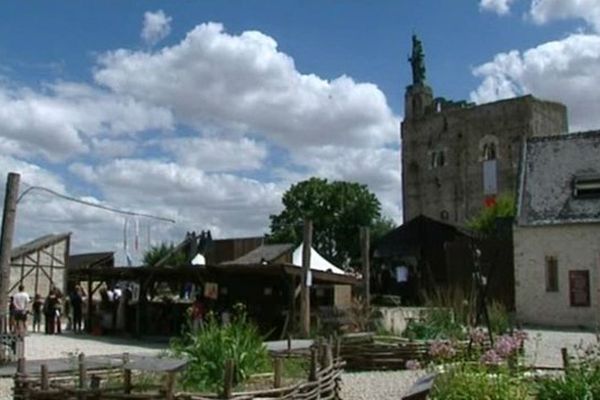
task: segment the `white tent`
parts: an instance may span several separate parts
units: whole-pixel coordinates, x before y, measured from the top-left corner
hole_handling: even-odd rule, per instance
[[[321,256],[315,249],[311,247],[310,266],[312,271],[313,270],[326,272],[330,272],[338,274],[345,274],[345,272],[341,269],[332,264]],[[303,244],[300,244],[294,251],[292,261],[294,265],[302,267],[302,262]]]

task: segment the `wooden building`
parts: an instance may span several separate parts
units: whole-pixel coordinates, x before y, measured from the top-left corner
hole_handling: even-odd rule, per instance
[[[422,294],[446,287],[460,287],[466,290],[471,290],[474,268],[473,250],[477,247],[481,252],[481,271],[487,279],[489,297],[500,301],[509,309],[514,309],[514,275],[512,257],[512,237],[486,237],[471,230],[443,222],[421,215],[409,221],[385,235],[374,245],[373,256],[379,268],[377,272],[377,293],[400,295],[404,304],[420,305],[422,301]],[[399,283],[398,268],[404,268],[406,281]]]
[[[24,284],[26,292],[32,296],[38,293],[44,296],[48,294],[50,288],[55,287],[64,292],[66,288],[66,269],[70,246],[70,233],[46,235],[12,249],[9,294],[17,293],[19,285]]]

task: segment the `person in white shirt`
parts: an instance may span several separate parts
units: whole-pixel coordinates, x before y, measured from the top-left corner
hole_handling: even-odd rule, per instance
[[[18,289],[20,291],[13,296],[13,302],[15,309],[15,314],[16,330],[17,334],[21,335],[25,334],[27,329],[26,325],[28,310],[28,306],[30,301],[30,297],[24,290],[24,286],[20,285]]]

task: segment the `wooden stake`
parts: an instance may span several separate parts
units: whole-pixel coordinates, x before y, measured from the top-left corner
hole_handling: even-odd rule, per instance
[[[49,388],[49,383],[48,368],[46,364],[42,364],[41,367],[41,386],[42,390],[48,390]]]
[[[3,324],[7,322],[8,300],[8,293],[10,282],[10,268],[12,245],[16,215],[16,211],[19,187],[20,175],[11,171],[7,177],[1,235],[0,240],[0,314]]]
[[[301,298],[301,322],[302,334],[305,338],[309,337],[310,331],[310,289],[308,286],[308,278],[310,271],[310,257],[312,245],[312,238],[313,228],[312,221],[306,218],[305,217],[304,224],[303,244],[302,265]]]
[[[362,262],[363,284],[363,294],[365,303],[368,309],[370,306],[370,265],[369,258],[370,248],[369,227],[361,227],[360,230],[361,252]]]
[[[124,390],[125,394],[130,394],[132,389],[132,378],[131,371],[127,366],[128,361],[129,363],[130,357],[129,353],[124,353],[123,356],[123,367],[124,365],[123,374],[123,380]]]
[[[224,379],[223,396],[226,400],[232,397],[233,384],[234,376],[234,367],[235,367],[233,359],[228,359],[225,363]]]
[[[166,381],[165,390],[166,400],[173,400],[174,398],[175,377],[175,372],[168,372],[166,377]]]
[[[317,356],[318,351],[313,346],[311,349],[310,370],[308,380],[312,382],[317,380],[318,363]]]
[[[85,355],[81,352],[78,357],[79,377],[79,389],[81,390],[86,389],[87,385],[87,368],[85,362]],[[78,397],[83,400],[87,397],[86,396],[85,393],[80,393]]]
[[[274,365],[274,388],[278,388],[282,387],[283,362],[283,360],[281,357],[277,357],[273,359]]]
[[[561,354],[563,363],[563,367],[566,371],[568,369],[569,365],[569,358],[567,348],[563,348],[565,347],[561,348]]]

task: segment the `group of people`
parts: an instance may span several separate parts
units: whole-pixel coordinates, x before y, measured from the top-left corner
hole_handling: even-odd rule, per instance
[[[27,332],[27,321],[30,314],[32,315],[32,326],[33,332],[41,332],[42,314],[44,317],[44,332],[47,334],[60,334],[62,331],[62,318],[64,314],[67,319],[67,329],[71,329],[76,333],[82,332],[83,303],[85,298],[85,292],[77,285],[70,295],[64,296],[58,288],[51,288],[45,299],[38,293],[34,295],[33,302],[29,295],[25,290],[23,285],[20,285],[17,293],[10,297],[9,314],[9,327],[12,332],[23,335]]]

